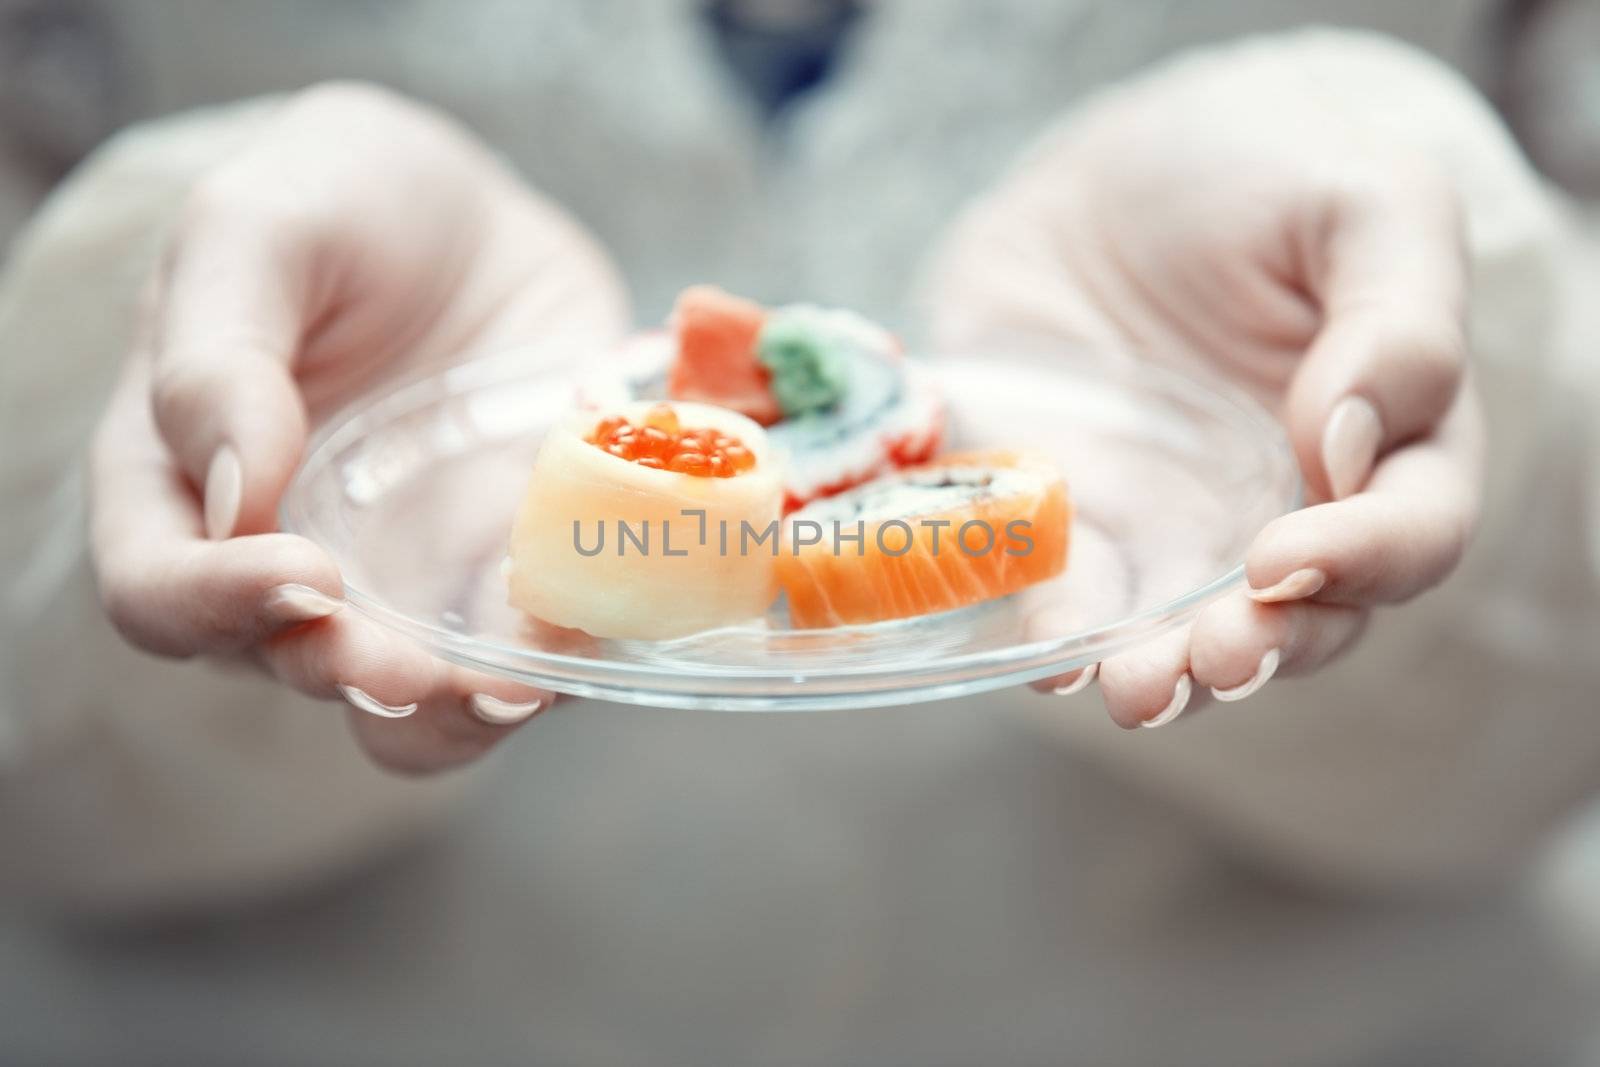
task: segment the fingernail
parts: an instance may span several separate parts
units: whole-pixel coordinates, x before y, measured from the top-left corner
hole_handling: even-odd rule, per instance
[[[343,601],[329,596],[314,588],[299,583],[287,583],[271,588],[264,598],[263,606],[269,614],[288,621],[307,621],[332,615],[343,608]]]
[[[1322,438],[1322,456],[1333,498],[1342,499],[1359,490],[1370,474],[1382,436],[1382,428],[1377,411],[1369,401],[1359,396],[1350,396],[1339,402],[1330,415]]]
[[[1155,728],[1167,725],[1179,717],[1186,707],[1192,695],[1193,683],[1191,675],[1186,670],[1177,683],[1170,703],[1158,714],[1140,724],[1142,728]]]
[[[359,688],[341,683],[337,687],[347,702],[358,709],[380,717],[389,718],[404,718],[414,713],[418,708],[418,704],[414,702],[404,705],[386,705]]]
[[[209,466],[204,491],[204,521],[208,539],[221,540],[231,536],[238,517],[242,496],[242,468],[236,451],[230,445],[223,445],[215,453]]]
[[[1325,585],[1327,578],[1325,572],[1317,568],[1305,568],[1293,572],[1275,584],[1264,589],[1249,589],[1249,595],[1258,602],[1269,603],[1298,600],[1314,595]]]
[[[1098,668],[1098,662],[1081,670],[1077,677],[1072,682],[1052,688],[1053,695],[1064,697],[1075,694],[1087,688],[1097,678]]]
[[[1258,691],[1274,674],[1279,665],[1281,654],[1280,650],[1274,647],[1264,654],[1259,663],[1257,670],[1250,679],[1238,686],[1225,689],[1212,688],[1211,692],[1216,699],[1225,702],[1233,702],[1243,700]]]
[[[509,725],[521,722],[531,717],[543,708],[546,702],[541,697],[525,703],[515,703],[504,701],[487,694],[474,694],[469,701],[474,714],[481,720],[494,725]]]

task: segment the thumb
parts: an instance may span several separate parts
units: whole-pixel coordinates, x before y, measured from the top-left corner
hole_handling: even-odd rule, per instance
[[[153,346],[152,404],[159,432],[189,480],[203,491],[206,534],[213,539],[274,530],[277,503],[302,454],[307,431],[306,411],[291,366],[300,340],[305,272],[282,224],[246,207],[232,208],[210,197],[196,201],[205,206],[191,210],[170,253],[150,324]]]
[[[1313,490],[1326,499],[1341,499],[1363,488],[1378,457],[1397,444],[1429,433],[1449,410],[1462,378],[1465,353],[1466,258],[1456,196],[1444,178],[1397,168],[1387,189],[1342,196],[1321,219],[1321,236],[1314,244],[1313,290],[1323,311],[1322,325],[1294,379],[1287,398],[1286,422],[1304,474]]]

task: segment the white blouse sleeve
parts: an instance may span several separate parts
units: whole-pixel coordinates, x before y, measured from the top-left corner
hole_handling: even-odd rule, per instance
[[[338,706],[311,701],[242,667],[157,660],[124,646],[101,612],[86,563],[82,463],[86,445],[123,356],[135,296],[156,255],[164,228],[195,174],[250,134],[272,105],[258,102],[130,129],[99,150],[51,197],[16,243],[0,282],[0,496],[5,516],[0,537],[0,857],[0,879],[62,908],[123,912],[179,908],[276,891],[348,868],[435,820],[473,775],[423,782],[395,779],[373,769],[355,749]]]

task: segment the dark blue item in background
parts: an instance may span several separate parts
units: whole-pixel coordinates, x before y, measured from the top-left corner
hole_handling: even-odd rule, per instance
[[[780,17],[770,13],[771,5],[727,0],[709,0],[704,11],[724,60],[755,101],[765,121],[776,119],[790,102],[824,81],[834,65],[841,42],[863,13],[862,0],[814,0],[789,4]]]

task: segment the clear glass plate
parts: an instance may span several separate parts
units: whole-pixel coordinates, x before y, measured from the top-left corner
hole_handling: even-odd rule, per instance
[[[1242,578],[1245,548],[1265,523],[1298,505],[1299,481],[1293,455],[1277,422],[1249,398],[1225,385],[1191,379],[1125,355],[1065,352],[920,359],[950,403],[946,448],[1027,446],[1059,460],[1076,508],[1067,573],[1009,598],[937,616],[830,630],[791,630],[779,605],[762,622],[665,642],[606,641],[538,625],[508,605],[501,567],[511,522],[544,430],[571,409],[576,377],[530,366],[527,352],[466,364],[407,385],[344,412],[318,434],[283,500],[282,527],[322,545],[342,568],[349,604],[453,662],[563,692],[646,705],[733,710],[811,710],[864,707],[946,698],[1022,683],[1099,661],[1183,623]]]

